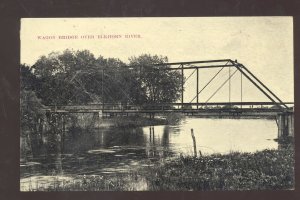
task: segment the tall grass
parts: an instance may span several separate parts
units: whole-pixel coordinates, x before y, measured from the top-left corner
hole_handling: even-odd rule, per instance
[[[149,190],[234,190],[263,190],[270,189],[274,190],[279,189],[294,189],[294,152],[291,148],[284,150],[266,150],[254,153],[241,153],[237,152],[226,155],[214,155],[195,158],[191,156],[181,156],[166,163],[164,163],[153,168],[151,174],[155,176],[148,176],[149,186]]]

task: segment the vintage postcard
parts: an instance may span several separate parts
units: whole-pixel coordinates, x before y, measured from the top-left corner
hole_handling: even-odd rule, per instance
[[[20,42],[21,46],[20,75],[21,79],[20,100],[21,118],[20,147],[20,191],[228,191],[263,190],[293,190],[295,186],[294,155],[294,86],[293,17],[182,17],[162,18],[21,18]]]

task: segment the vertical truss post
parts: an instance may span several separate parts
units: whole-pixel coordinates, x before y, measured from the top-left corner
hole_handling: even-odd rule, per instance
[[[231,103],[231,67],[229,67],[229,103]],[[231,105],[230,106],[231,108]]]
[[[240,85],[241,89],[241,108],[242,108],[243,94],[243,74],[241,73],[240,72],[241,76],[241,87]]]
[[[142,86],[141,82],[142,84],[141,77],[141,73],[142,67],[140,64],[139,69],[139,84],[140,84],[138,88],[138,91],[139,93],[137,97],[138,97],[138,104],[141,104],[141,84]]]
[[[183,88],[184,82],[184,71],[183,64],[181,64],[181,109],[183,109],[184,97],[184,93],[183,95],[184,90],[184,86]]]
[[[104,69],[102,69],[102,85],[101,83],[102,87],[102,93],[101,91],[102,95],[102,113],[104,110]]]
[[[197,68],[197,81],[196,79],[197,83],[196,88],[197,92],[196,90],[197,98],[197,110],[199,106],[198,103],[199,105],[199,68]]]

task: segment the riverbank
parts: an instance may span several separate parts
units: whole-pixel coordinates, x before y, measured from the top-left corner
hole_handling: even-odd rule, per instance
[[[82,176],[74,176],[69,180],[62,182],[56,181],[48,187],[37,187],[31,190],[56,191],[105,191],[109,190],[114,191],[131,191],[142,190],[159,191],[163,190],[170,191],[176,190],[185,191],[189,190],[198,191],[225,190],[261,190],[294,189],[294,152],[292,148],[278,150],[266,150],[254,153],[246,153],[234,152],[224,155],[217,154],[199,157],[195,158],[191,156],[180,156],[154,163],[154,166],[149,166],[140,170],[133,171],[123,174],[112,174],[108,176]],[[27,182],[27,186],[23,184],[23,188],[30,188]],[[30,182],[31,185],[38,185],[34,182]]]
[[[148,178],[150,190],[194,190],[198,191],[211,190],[261,190],[294,189],[294,151],[291,147],[283,150],[266,150],[254,153],[243,153],[235,152],[224,155],[212,155],[195,158],[191,156],[178,157],[172,160],[156,166],[151,170],[151,174],[155,177]]]

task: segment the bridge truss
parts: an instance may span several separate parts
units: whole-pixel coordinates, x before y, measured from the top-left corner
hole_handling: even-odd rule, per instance
[[[51,105],[47,107],[53,112],[60,110],[60,112],[86,112],[95,112],[100,110],[103,112],[147,112],[169,111],[192,110],[197,110],[202,111],[206,109],[212,110],[212,106],[216,110],[232,109],[233,108],[237,109],[237,107],[246,111],[258,109],[266,109],[266,106],[273,106],[272,113],[274,110],[274,106],[277,111],[285,112],[286,111],[292,111],[291,106],[294,102],[284,102],[277,96],[249,70],[242,64],[230,59],[223,59],[219,60],[210,60],[204,61],[182,62],[151,64],[151,66],[125,66],[128,68],[140,68],[139,73],[141,73],[142,67],[152,67],[153,70],[165,70],[180,71],[181,77],[181,95],[180,102],[157,103],[153,105],[148,105],[150,104],[139,106],[129,104],[122,106],[116,103],[106,102],[103,101],[101,104],[92,104],[83,106],[69,105]],[[266,97],[271,101],[268,102],[253,102],[243,101],[243,80],[244,76],[248,80]],[[228,68],[228,77],[212,94],[206,101],[200,101],[200,95],[220,74],[225,68]],[[188,79],[195,74],[196,78],[195,89],[195,95],[190,102],[184,102],[184,86]],[[231,101],[231,81],[234,75],[239,72],[240,74],[240,101],[237,102]],[[212,69],[217,68],[218,70],[201,89],[199,86],[199,74],[202,69]],[[229,85],[228,96],[228,102],[213,102],[209,101],[226,85]],[[192,70],[189,76],[185,79],[185,72]],[[104,93],[103,82],[102,85],[102,96]],[[103,78],[105,73],[102,69],[102,76]]]
[[[230,59],[225,59],[221,60],[213,60],[203,61],[185,62],[169,63],[159,64],[155,64],[152,66],[160,66],[165,65],[172,66],[169,68],[165,68],[162,70],[181,70],[181,85],[182,89],[181,98],[181,102],[182,106],[187,104],[187,102],[184,102],[184,83],[194,74],[192,73],[196,73],[196,95],[189,103],[196,99],[196,103],[197,107],[201,105],[208,105],[213,96],[226,84],[228,83],[229,87],[229,102],[223,102],[223,106],[224,105],[245,105],[243,102],[243,95],[242,78],[245,77],[260,91],[273,103],[263,102],[256,102],[262,104],[275,105],[280,108],[282,107],[288,109],[289,107],[264,84],[252,73],[247,69],[244,65]],[[208,99],[204,102],[199,103],[199,96],[202,91],[217,77],[224,68],[229,68],[228,73],[228,77]],[[235,72],[241,72],[241,90],[240,92],[241,98],[240,102],[231,102],[231,81],[232,77],[237,73]],[[203,88],[199,89],[199,71],[202,69],[207,69],[207,68],[211,69],[212,68],[220,68],[220,70],[207,82]],[[184,70],[194,70],[186,80],[184,78]],[[210,106],[214,104],[218,105],[222,104],[222,103],[210,103]],[[236,70],[232,72],[230,69],[232,68]],[[253,104],[249,102],[245,104]]]

